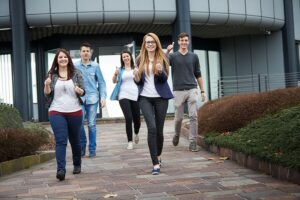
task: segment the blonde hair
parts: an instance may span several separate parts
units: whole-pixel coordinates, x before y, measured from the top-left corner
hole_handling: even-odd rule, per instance
[[[156,66],[157,63],[160,63],[166,70],[167,74],[169,74],[169,62],[164,53],[159,39],[157,35],[153,33],[147,33],[144,37],[139,56],[138,57],[138,62],[137,62],[139,69],[139,74],[141,78],[141,74],[145,71],[146,74],[149,75],[149,59],[148,54],[146,48],[146,37],[150,37],[153,38],[156,43],[156,47],[155,52],[153,66]],[[153,74],[157,74],[157,72],[156,67],[153,67],[152,70]],[[146,70],[145,68],[146,65]]]

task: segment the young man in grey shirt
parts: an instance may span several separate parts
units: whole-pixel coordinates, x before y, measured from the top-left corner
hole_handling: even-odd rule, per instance
[[[190,142],[189,149],[191,151],[198,151],[196,140],[197,140],[198,121],[197,120],[197,101],[198,99],[197,84],[200,86],[202,102],[204,102],[206,97],[205,95],[198,56],[192,52],[188,52],[189,40],[189,35],[183,32],[178,35],[179,50],[173,54],[169,54],[169,59],[171,67],[172,72],[173,88],[174,94],[175,120],[175,134],[173,138],[173,145],[178,146],[181,127],[182,122],[184,114],[184,105],[186,101],[188,106],[189,119],[190,123],[189,138]],[[167,47],[169,53],[173,48],[174,43]]]

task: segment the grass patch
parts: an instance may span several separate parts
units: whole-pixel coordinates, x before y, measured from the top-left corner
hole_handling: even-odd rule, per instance
[[[248,155],[253,155],[261,159],[287,167],[295,169],[300,171],[300,106],[296,106],[288,109],[285,109],[275,114],[266,116],[260,119],[254,121],[245,127],[231,133],[230,132],[218,133],[210,133],[205,136],[205,142],[208,144],[212,144],[231,149],[238,152],[242,152]]]

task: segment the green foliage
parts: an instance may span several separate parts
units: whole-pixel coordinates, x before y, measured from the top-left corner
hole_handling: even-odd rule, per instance
[[[14,107],[10,105],[6,104],[0,104],[0,128],[23,128],[22,122],[22,118],[21,118],[19,113],[17,109]]]
[[[251,122],[268,114],[274,113],[279,111],[279,110],[293,106],[299,105],[300,101],[300,87],[296,88],[281,89],[268,92],[260,93],[247,94],[234,96],[230,96],[208,102],[199,109],[198,114],[198,119],[199,123],[198,129],[199,134],[204,135],[207,133],[214,132],[222,133],[227,132],[232,132],[237,130],[245,126]]]
[[[49,137],[51,134],[51,132],[46,129],[41,125],[37,123],[29,122],[24,122],[23,125],[25,129],[31,133],[31,134],[41,138],[43,142],[43,144],[50,142],[49,141]]]
[[[0,128],[0,162],[1,162],[18,158],[24,156],[33,155],[44,142],[44,138],[40,136],[42,135],[37,134],[33,134],[30,130],[22,128]]]
[[[270,162],[280,164],[284,166],[300,170],[300,106],[296,106],[288,109],[285,109],[275,114],[266,116],[260,119],[254,121],[245,127],[240,129],[236,132],[219,134],[213,133],[206,135],[205,142],[209,144],[214,144],[220,146],[229,148],[239,152],[242,152],[248,155],[252,155]]]
[[[49,147],[53,148],[54,140],[50,131],[49,131],[39,124],[37,123],[27,122],[23,123],[18,111],[14,108],[8,105],[1,104],[0,107],[1,112],[0,113],[0,162],[15,159],[24,156],[33,155],[37,151],[41,149],[45,149],[45,147]]]

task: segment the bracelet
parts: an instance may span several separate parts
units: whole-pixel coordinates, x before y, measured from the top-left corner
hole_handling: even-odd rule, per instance
[[[205,93],[205,91],[201,91],[201,95],[203,93]]]

